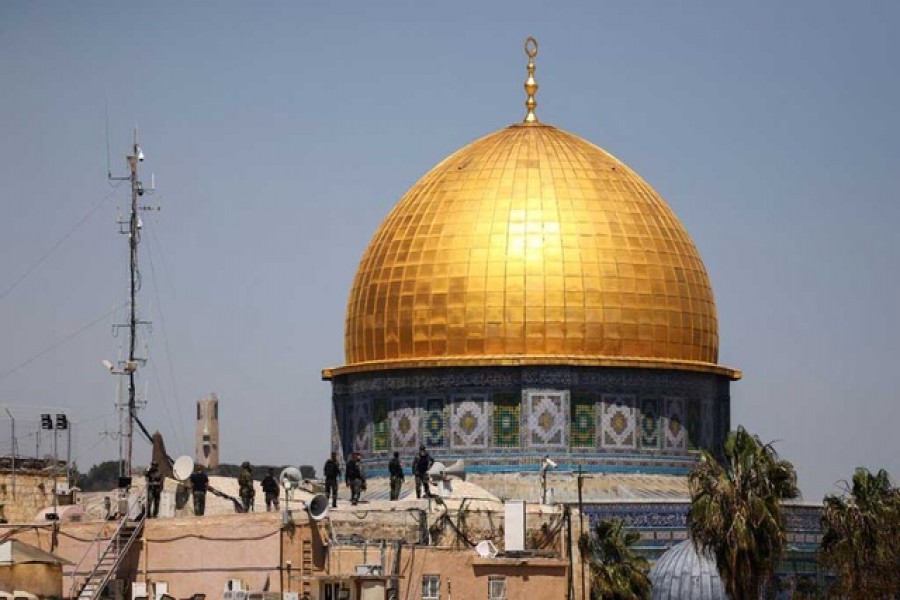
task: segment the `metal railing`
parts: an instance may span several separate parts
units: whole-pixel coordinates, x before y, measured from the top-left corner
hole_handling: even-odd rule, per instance
[[[128,509],[121,519],[108,544],[95,563],[93,568],[80,585],[81,579],[77,577],[78,570],[94,543],[93,541],[72,574],[73,580],[70,592],[70,598],[81,598],[84,591],[90,583],[94,583],[96,587],[89,597],[93,599],[98,597],[120,565],[134,541],[141,533],[146,517],[146,512],[142,495],[135,495],[129,498]],[[101,568],[107,568],[103,563],[107,556],[115,557],[105,573],[99,573]],[[121,540],[123,531],[129,526],[134,527],[125,541]],[[139,517],[134,520],[130,520],[130,515],[139,509]],[[101,528],[94,540],[98,541]]]

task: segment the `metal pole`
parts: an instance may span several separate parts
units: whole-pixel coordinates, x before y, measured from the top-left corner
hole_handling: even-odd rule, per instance
[[[579,543],[584,534],[583,519],[583,499],[582,495],[583,479],[582,467],[579,465],[577,480],[578,501],[579,511]],[[579,552],[581,563],[581,594],[582,600],[585,598],[585,590],[586,586],[585,581],[585,561],[583,555],[582,557]]]
[[[67,425],[67,455],[66,478],[67,487],[70,491],[73,486],[73,483],[71,479],[71,436],[72,424],[70,420]]]
[[[54,515],[58,515],[57,496],[57,470],[58,466],[57,443],[57,429],[53,428],[54,433],[53,464],[53,486],[52,490]]]
[[[137,204],[139,182],[137,172],[139,148],[137,138],[137,130],[135,130],[132,154],[128,158],[130,170],[131,194],[131,209],[129,231],[130,263],[130,288],[129,351],[127,368],[129,379],[128,417],[126,432],[127,450],[125,469],[125,476],[130,477],[132,469],[133,431],[133,425],[136,403],[135,375],[134,371],[136,342],[136,326],[137,322],[136,305],[137,279],[136,275],[137,263],[138,227]]]
[[[3,407],[5,411],[10,418],[11,422],[11,426],[12,446],[11,450],[12,456],[12,496],[15,500],[16,492],[16,464],[17,444],[15,430],[15,419],[7,407]]]

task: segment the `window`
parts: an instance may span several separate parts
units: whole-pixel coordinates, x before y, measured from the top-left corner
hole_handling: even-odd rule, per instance
[[[488,581],[488,600],[507,600],[507,591],[506,576],[489,576]]]
[[[424,575],[422,578],[422,600],[440,600],[440,575]]]

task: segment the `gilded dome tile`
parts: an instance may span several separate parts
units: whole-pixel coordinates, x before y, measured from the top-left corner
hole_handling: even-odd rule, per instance
[[[718,339],[716,308],[707,273],[693,242],[668,205],[645,181],[615,157],[581,138],[548,125],[533,123],[511,126],[473,142],[439,163],[405,194],[380,226],[362,257],[348,301],[345,336],[346,371],[440,364],[623,364],[714,371],[738,378],[737,372],[717,365]]]

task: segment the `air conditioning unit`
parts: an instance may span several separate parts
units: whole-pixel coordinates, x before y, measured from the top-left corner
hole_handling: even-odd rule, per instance
[[[299,592],[284,592],[282,598],[282,600],[300,600],[300,596]]]
[[[145,600],[149,597],[148,594],[148,588],[147,583],[143,582],[133,582],[131,586],[131,600]]]

